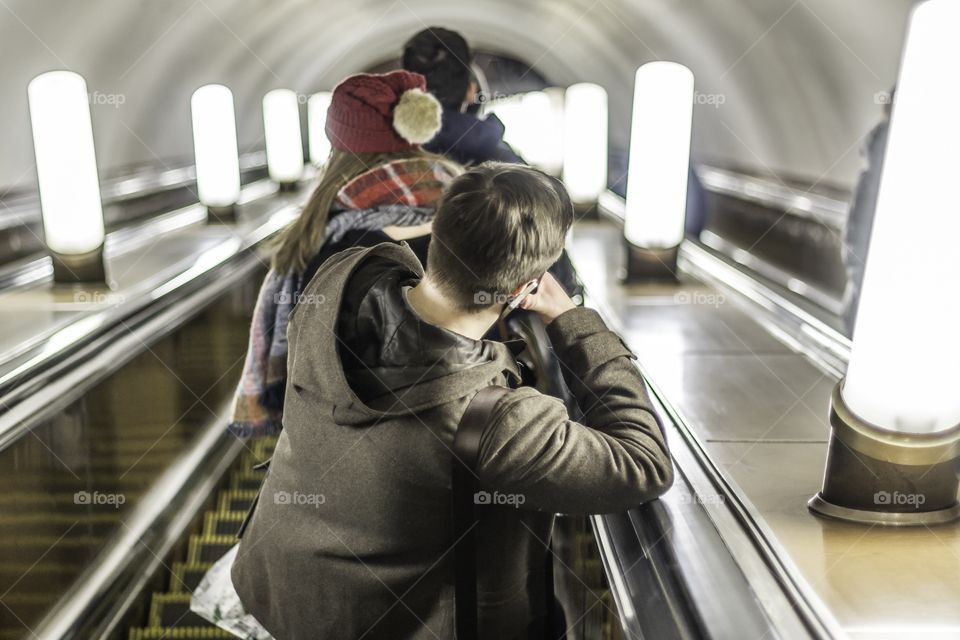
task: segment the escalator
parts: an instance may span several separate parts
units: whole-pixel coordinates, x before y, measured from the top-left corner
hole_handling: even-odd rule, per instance
[[[230,633],[217,627],[190,611],[191,594],[210,567],[237,542],[235,535],[239,525],[252,503],[265,472],[256,470],[254,466],[268,459],[272,454],[275,438],[265,438],[255,442],[243,452],[231,470],[227,484],[217,492],[212,507],[204,513],[200,530],[190,535],[187,545],[173,562],[169,574],[164,576],[165,590],[152,593],[145,626],[130,628],[128,640],[160,640],[165,638],[184,640],[202,640],[208,638],[233,638]]]
[[[242,366],[256,291],[265,271],[258,248],[284,225],[297,198],[253,189],[235,237],[192,222],[174,229],[185,238],[201,238],[199,263],[102,313],[82,314],[0,369],[0,509],[0,640],[28,637],[201,638],[232,637],[189,612],[189,595],[210,565],[235,543],[235,532],[262,479],[252,466],[270,455],[271,440],[243,443],[225,434],[226,411]],[[693,637],[703,625],[764,624],[766,613],[750,603],[750,589],[727,587],[726,603],[743,602],[728,618],[708,618],[691,603],[691,594],[717,586],[707,580],[694,584],[682,576],[731,567],[725,551],[691,497],[680,511],[648,507],[623,521],[612,519],[558,518],[554,548],[554,582],[573,639],[644,637],[637,629],[661,628],[663,637]],[[676,555],[675,527],[679,522],[694,532],[698,551],[706,558],[699,565]],[[650,599],[647,605],[672,613],[653,620],[631,600],[631,589],[663,587],[662,600]],[[649,544],[624,550],[617,540],[647,539]],[[103,322],[90,330],[84,318]]]

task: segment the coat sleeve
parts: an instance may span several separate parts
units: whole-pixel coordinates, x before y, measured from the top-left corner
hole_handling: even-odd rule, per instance
[[[499,400],[481,439],[477,470],[480,484],[490,490],[516,495],[524,508],[571,514],[611,513],[624,510],[662,495],[673,482],[673,468],[662,429],[654,412],[643,381],[629,351],[617,335],[608,330],[596,311],[579,307],[563,314],[546,328],[568,384],[583,412],[582,424],[570,419],[562,402],[526,387],[511,392]]]

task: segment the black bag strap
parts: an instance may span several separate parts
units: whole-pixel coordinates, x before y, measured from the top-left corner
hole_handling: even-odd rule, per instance
[[[479,455],[480,438],[489,422],[496,404],[510,390],[504,387],[490,386],[480,390],[469,404],[458,425],[453,444],[452,477],[452,517],[454,538],[456,629],[456,640],[475,640],[478,636],[478,611],[476,559],[476,529],[475,496],[477,489],[475,471]]]

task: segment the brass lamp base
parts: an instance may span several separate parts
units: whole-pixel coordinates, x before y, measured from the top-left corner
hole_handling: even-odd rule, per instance
[[[54,282],[58,284],[76,284],[81,283],[106,284],[106,276],[103,244],[95,250],[81,254],[59,254],[51,251]]]
[[[944,524],[960,518],[960,506],[957,497],[959,485],[957,466],[960,459],[960,425],[939,433],[921,434],[893,432],[867,423],[856,417],[842,399],[842,380],[832,394],[830,420],[832,428],[822,490],[807,503],[810,510],[820,516],[853,522],[894,526],[911,526]]]
[[[622,280],[627,283],[650,282],[675,282],[677,278],[677,265],[679,246],[668,248],[644,248],[635,246],[628,241],[624,240],[626,251],[626,265]]]
[[[237,221],[237,205],[229,205],[227,206],[207,206],[207,224],[231,224]]]

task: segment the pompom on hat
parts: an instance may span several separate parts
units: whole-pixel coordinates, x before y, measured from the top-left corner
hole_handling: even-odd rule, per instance
[[[347,78],[334,89],[326,120],[325,130],[334,148],[353,153],[383,153],[401,151],[423,144],[433,138],[441,127],[442,108],[439,102],[426,91],[426,81],[422,75],[406,71],[395,71],[385,74],[358,74]]]

